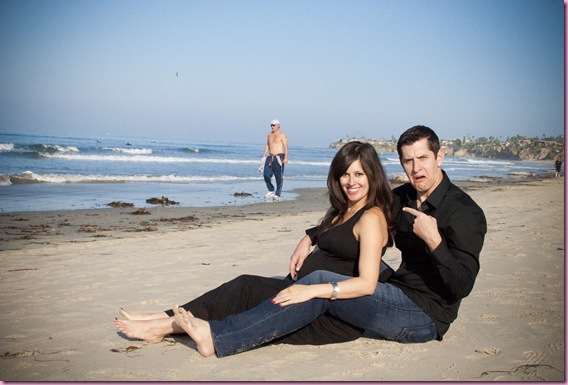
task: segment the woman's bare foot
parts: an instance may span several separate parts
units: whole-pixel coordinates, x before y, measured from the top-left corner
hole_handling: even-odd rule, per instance
[[[169,316],[165,312],[155,313],[149,313],[131,314],[122,308],[120,308],[119,313],[121,316],[128,320],[151,320],[155,319],[168,318]]]
[[[168,318],[153,320],[125,320],[114,318],[114,323],[117,329],[129,338],[137,338],[149,342],[161,342],[167,334],[171,334],[175,331],[172,324],[176,324],[172,318],[168,317]]]
[[[215,351],[209,323],[201,319],[195,317],[184,309],[179,307],[176,305],[173,310],[174,314],[175,322],[193,339],[197,346],[198,351],[202,356],[207,357],[214,355]]]

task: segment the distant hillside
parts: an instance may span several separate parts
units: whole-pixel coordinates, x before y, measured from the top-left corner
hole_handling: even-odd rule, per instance
[[[508,139],[502,142],[492,137],[488,138],[467,139],[441,140],[442,148],[447,156],[466,157],[507,160],[548,160],[552,161],[558,159],[564,161],[564,137],[560,136],[555,138],[531,139],[519,136]],[[394,138],[389,140],[347,137],[330,143],[330,148],[339,148],[349,142],[358,140],[363,142],[370,143],[379,152],[396,152],[396,141]]]

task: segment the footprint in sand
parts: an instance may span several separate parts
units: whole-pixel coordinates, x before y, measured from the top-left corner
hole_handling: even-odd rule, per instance
[[[517,253],[517,254],[513,256],[514,255],[507,255],[507,258],[511,259],[516,260],[522,259],[527,257],[527,254],[523,253]]]
[[[309,352],[295,352],[287,355],[287,359],[294,360],[302,360],[300,361],[314,360],[318,358],[318,354],[317,353]]]
[[[4,339],[8,341],[14,341],[18,339],[26,338],[27,336],[23,334],[11,334],[4,337]]]
[[[501,349],[496,347],[485,347],[483,348],[475,349],[475,352],[490,355],[496,355],[500,353],[501,351]]]
[[[525,362],[529,365],[538,365],[542,364],[547,357],[546,353],[540,352],[530,351],[526,351],[522,354],[524,358],[528,360]]]

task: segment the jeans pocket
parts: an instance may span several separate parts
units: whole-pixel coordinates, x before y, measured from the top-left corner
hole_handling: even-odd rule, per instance
[[[398,342],[403,343],[418,343],[427,342],[433,340],[437,338],[437,331],[434,323],[426,326],[416,327],[403,328],[402,332],[394,339]]]

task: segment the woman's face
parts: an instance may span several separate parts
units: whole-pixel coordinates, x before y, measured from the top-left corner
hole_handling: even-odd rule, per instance
[[[369,194],[369,184],[368,179],[359,160],[355,160],[349,167],[345,173],[341,176],[339,180],[341,188],[351,205],[353,205],[359,202],[366,203],[368,192]]]

